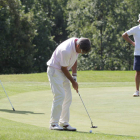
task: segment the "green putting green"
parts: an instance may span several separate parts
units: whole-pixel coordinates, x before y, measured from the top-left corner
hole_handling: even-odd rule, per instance
[[[79,132],[89,132],[91,129],[93,133],[97,133],[112,134],[119,135],[136,136],[140,136],[139,129],[140,131],[140,123],[139,119],[140,115],[140,97],[132,97],[135,88],[132,86],[126,87],[120,84],[120,86],[108,87],[103,87],[97,86],[93,88],[89,85],[94,83],[87,84],[89,88],[82,86],[79,89],[81,96],[93,122],[93,124],[99,127],[95,129],[90,128],[91,126],[90,121],[83,105],[77,93],[72,89],[73,95],[73,99],[71,107],[71,113],[70,124],[75,127],[76,127]],[[40,91],[24,92],[9,97],[16,111],[12,111],[10,104],[7,98],[0,99],[0,118],[3,118],[14,121],[38,126],[48,129],[51,110],[51,106],[53,97],[51,90],[44,90]]]

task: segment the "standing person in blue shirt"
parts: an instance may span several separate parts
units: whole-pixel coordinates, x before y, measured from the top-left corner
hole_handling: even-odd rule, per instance
[[[138,97],[139,96],[139,92],[140,76],[140,25],[139,25],[137,26],[136,26],[125,32],[122,36],[127,42],[131,44],[135,47],[134,52],[134,60],[133,69],[136,70],[135,79],[136,87],[136,91],[133,95],[134,97]],[[133,35],[134,39],[135,42],[134,42],[128,37],[131,35]],[[139,16],[138,22],[140,23],[140,13]]]

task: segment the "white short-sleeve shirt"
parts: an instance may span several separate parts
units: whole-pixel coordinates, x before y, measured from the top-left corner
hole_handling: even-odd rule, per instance
[[[67,67],[69,71],[70,69],[74,64],[76,61],[78,57],[78,53],[76,52],[75,45],[75,41],[79,38],[72,37],[74,38],[71,38],[63,42],[57,47],[53,53],[51,58],[47,63],[47,65],[55,68],[61,70],[62,65],[63,67]]]
[[[135,46],[134,53],[135,57],[136,55],[140,55],[140,25],[136,26],[132,28],[126,32],[129,36],[132,35],[133,35],[135,42]]]

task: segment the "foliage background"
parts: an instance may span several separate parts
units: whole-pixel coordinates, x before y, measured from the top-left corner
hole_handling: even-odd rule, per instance
[[[92,43],[92,51],[87,55],[81,55],[78,61],[78,70],[132,70],[133,60],[133,55],[134,47],[124,41],[122,37],[121,37],[123,33],[133,27],[138,25],[137,21],[140,10],[140,0],[114,0],[116,1],[108,0],[41,0],[0,0],[0,74],[21,73],[31,73],[42,72],[46,71],[46,63],[50,58],[52,53],[58,45],[63,41],[69,38],[74,36],[79,37],[85,37],[90,39]]]

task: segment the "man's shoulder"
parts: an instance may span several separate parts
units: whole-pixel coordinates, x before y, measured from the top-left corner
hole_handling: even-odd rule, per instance
[[[76,37],[72,37],[66,40],[67,41],[71,41],[69,42],[73,41],[72,42],[76,39],[79,39]]]
[[[67,39],[60,44],[61,45],[65,45],[71,43],[69,42],[74,42],[74,40],[78,38],[74,37],[73,37],[68,39]]]
[[[129,29],[134,30],[139,27],[137,26],[133,26],[133,27]]]
[[[130,29],[137,30],[140,26],[139,25],[135,26]]]
[[[139,26],[135,26],[131,28],[127,31],[125,32],[129,35],[134,35],[138,30]]]
[[[135,33],[139,32],[140,30],[140,25],[136,25],[138,26],[134,26],[133,29]]]

